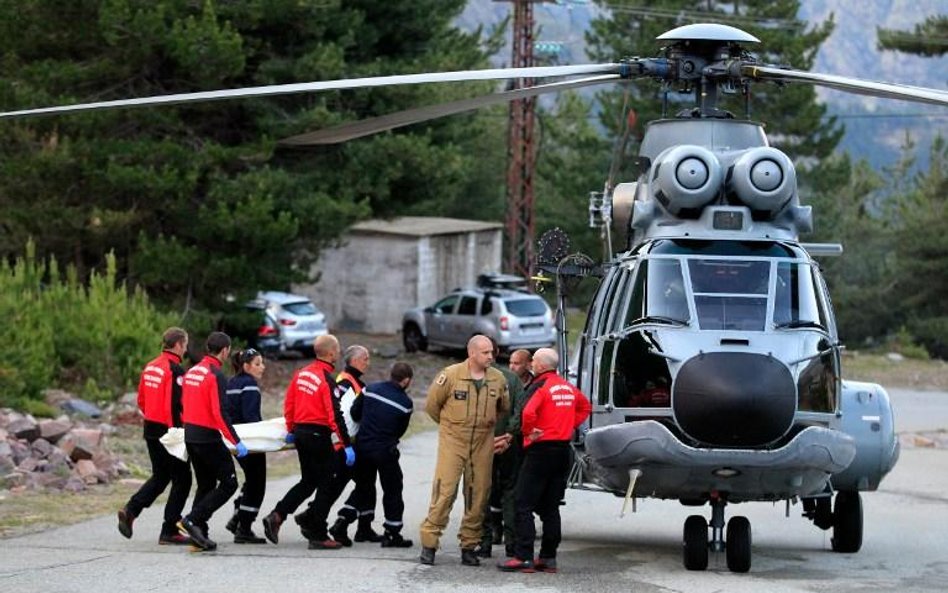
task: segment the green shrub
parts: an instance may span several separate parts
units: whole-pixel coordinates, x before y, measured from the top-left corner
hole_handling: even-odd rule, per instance
[[[116,259],[112,253],[106,257],[105,273],[92,272],[87,285],[80,282],[74,269],[67,268],[64,279],[55,260],[37,263],[34,244],[29,243],[25,255],[12,265],[0,262],[0,314],[5,323],[0,326],[0,403],[7,405],[25,399],[38,400],[43,389],[54,385],[79,392],[91,399],[112,399],[136,384],[142,364],[159,349],[161,331],[177,322],[174,317],[155,310],[142,290],[137,288],[130,292],[116,280]]]

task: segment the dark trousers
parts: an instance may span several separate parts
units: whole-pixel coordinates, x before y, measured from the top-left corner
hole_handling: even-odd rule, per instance
[[[524,560],[533,560],[535,532],[533,513],[537,514],[542,522],[543,530],[539,558],[554,559],[561,539],[561,526],[559,510],[559,503],[564,495],[572,458],[568,442],[538,442],[526,448],[523,462],[516,490],[516,520],[515,557]]]
[[[482,548],[490,548],[493,538],[493,530],[495,526],[491,520],[491,514],[495,512],[501,512],[503,517],[503,531],[502,538],[505,543],[512,546],[515,539],[516,495],[516,486],[523,459],[522,437],[516,436],[509,447],[504,453],[494,455],[491,494],[485,514],[482,543]]]
[[[253,453],[237,460],[244,473],[245,480],[241,488],[241,492],[234,502],[239,524],[242,530],[246,531],[250,529],[258,514],[265,495],[266,483],[266,455],[262,453]]]
[[[147,448],[152,467],[152,475],[130,499],[126,505],[127,511],[134,517],[139,516],[143,509],[149,507],[167,487],[170,482],[171,487],[164,511],[164,520],[161,533],[166,536],[177,533],[176,524],[180,519],[190,491],[192,480],[189,464],[171,455],[157,439],[146,439]]]
[[[371,450],[358,449],[357,454],[358,461],[355,474],[356,486],[348,500],[347,505],[359,510],[361,517],[373,512],[376,504],[376,476],[381,486],[383,494],[382,501],[385,520],[383,526],[389,533],[397,533],[401,531],[403,524],[402,520],[404,511],[403,490],[403,474],[399,463],[400,453],[395,446],[387,449]]]
[[[332,445],[329,427],[315,424],[301,424],[295,426],[293,432],[300,465],[300,481],[292,487],[276,505],[275,510],[284,520],[292,514],[313,492],[326,487],[331,477],[330,470],[332,451]]]
[[[194,469],[197,489],[188,519],[204,528],[215,511],[225,504],[239,488],[235,469],[231,454],[225,446],[222,440],[210,443],[197,443],[185,442]]]
[[[321,534],[327,530],[327,518],[332,506],[339,498],[353,476],[352,468],[345,464],[345,450],[334,450],[331,455],[330,466],[330,476],[324,487],[320,486],[317,490],[314,498],[300,519],[301,524],[314,531]]]

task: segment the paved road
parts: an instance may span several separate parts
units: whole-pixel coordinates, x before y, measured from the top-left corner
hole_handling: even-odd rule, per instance
[[[784,517],[784,506],[758,503],[728,507],[730,512],[747,515],[753,523],[753,567],[748,575],[728,573],[723,557],[712,555],[708,572],[686,572],[681,565],[680,539],[683,520],[692,511],[672,502],[639,500],[638,512],[620,519],[621,499],[597,493],[570,491],[564,513],[565,540],[560,555],[561,574],[507,575],[487,565],[476,569],[460,566],[456,543],[457,513],[453,516],[435,567],[417,564],[418,546],[408,550],[389,550],[366,544],[338,551],[309,552],[294,526],[286,526],[279,546],[236,546],[222,537],[226,511],[215,517],[211,527],[222,547],[215,553],[191,554],[181,549],[154,545],[161,511],[148,509],[135,525],[136,537],[128,542],[117,533],[113,516],[26,536],[0,541],[0,592],[194,591],[270,591],[281,593],[324,591],[413,591],[461,593],[471,591],[594,591],[598,593],[624,593],[728,591],[732,592],[889,591],[948,592],[948,450],[906,449],[893,473],[883,482],[881,490],[864,496],[866,523],[863,549],[853,556],[831,553],[829,535],[799,518],[800,506],[791,507],[789,519]],[[436,439],[434,433],[424,433],[403,444],[403,464],[406,470],[406,524],[417,527],[426,511]],[[892,391],[901,430],[948,429],[948,394]],[[271,481],[266,509],[290,487],[292,480]]]

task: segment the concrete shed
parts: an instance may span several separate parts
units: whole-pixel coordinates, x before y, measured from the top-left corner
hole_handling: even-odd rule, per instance
[[[345,236],[341,247],[323,250],[312,271],[320,274],[316,284],[294,286],[294,292],[309,296],[317,306],[325,312],[330,329],[384,333],[395,333],[400,330],[402,314],[406,309],[420,305],[429,305],[452,288],[473,285],[479,273],[500,271],[502,251],[502,223],[432,217],[401,217],[390,220],[371,220],[355,224]]]

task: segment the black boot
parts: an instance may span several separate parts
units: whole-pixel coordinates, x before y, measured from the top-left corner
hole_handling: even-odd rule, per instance
[[[480,566],[480,560],[477,554],[475,549],[461,549],[461,561],[462,565],[469,566]]]
[[[406,539],[398,532],[386,529],[381,538],[381,547],[388,548],[386,547],[407,548],[412,547],[413,543],[411,539]]]
[[[371,524],[371,517],[364,517],[359,519],[357,529],[354,537],[354,541],[359,542],[363,542],[378,543],[382,541],[382,536],[373,530]]]
[[[267,540],[256,535],[249,527],[239,526],[234,536],[234,544],[265,544]]]
[[[352,541],[349,537],[347,532],[349,523],[346,519],[339,517],[328,531],[329,535],[336,541],[346,547],[352,546]]]

